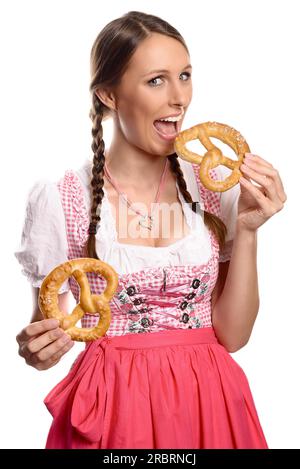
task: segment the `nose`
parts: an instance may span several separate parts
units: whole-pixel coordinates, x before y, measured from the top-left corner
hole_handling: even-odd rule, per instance
[[[184,108],[188,106],[191,100],[191,93],[192,95],[191,85],[187,86],[187,84],[179,80],[176,80],[176,82],[172,82],[170,85],[169,100],[170,104],[174,106],[184,107]]]

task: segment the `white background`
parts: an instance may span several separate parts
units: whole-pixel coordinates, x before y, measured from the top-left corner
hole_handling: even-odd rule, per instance
[[[42,401],[53,386],[65,375],[83,345],[77,343],[68,355],[53,369],[41,373],[27,366],[17,354],[16,333],[27,324],[31,315],[31,297],[30,288],[13,254],[20,240],[27,193],[35,180],[47,178],[56,182],[68,168],[77,169],[91,154],[91,122],[88,116],[90,106],[89,83],[89,54],[94,39],[107,22],[131,10],[139,10],[158,15],[170,22],[183,34],[190,49],[193,67],[194,98],[184,124],[185,128],[211,119],[228,124],[239,130],[249,143],[251,151],[270,161],[280,172],[288,197],[285,208],[259,229],[259,243],[258,260],[261,304],[259,314],[249,344],[232,356],[246,372],[265,434],[270,448],[300,448],[299,421],[299,274],[298,194],[299,186],[299,29],[298,0],[261,0],[151,1],[33,1],[1,1],[0,21],[1,73],[1,203],[2,223],[1,310],[2,322],[1,345],[2,382],[1,389],[1,447],[6,448],[43,448],[51,419]],[[108,124],[104,129],[106,145],[110,138],[110,129]]]

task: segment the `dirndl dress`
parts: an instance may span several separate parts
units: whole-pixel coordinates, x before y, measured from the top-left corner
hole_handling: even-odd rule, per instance
[[[45,448],[123,449],[264,449],[268,447],[259,419],[246,375],[242,369],[216,337],[211,320],[211,295],[218,276],[219,246],[213,234],[209,232],[212,254],[208,261],[200,265],[183,265],[148,268],[140,271],[119,275],[118,289],[110,304],[112,316],[111,325],[105,336],[87,344],[85,350],[80,353],[66,377],[51,390],[44,401],[53,418]],[[70,259],[83,256],[83,247],[87,238],[89,219],[84,203],[82,187],[75,172],[67,171],[58,184],[65,215]],[[101,293],[105,288],[106,280],[89,272],[88,276],[92,293]],[[95,317],[87,314],[82,320],[83,328],[95,325]],[[69,282],[74,297],[78,302],[79,288],[74,279],[70,277]]]

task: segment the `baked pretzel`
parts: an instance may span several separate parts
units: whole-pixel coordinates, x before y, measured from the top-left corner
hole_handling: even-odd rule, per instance
[[[246,152],[250,152],[250,149],[244,137],[235,129],[224,124],[213,122],[206,122],[192,127],[179,133],[174,141],[175,150],[179,157],[187,161],[200,165],[199,174],[200,180],[205,187],[211,191],[220,192],[226,191],[238,183],[241,173],[239,169],[243,161],[244,156]],[[220,165],[225,166],[232,170],[231,174],[222,181],[216,181],[211,179],[209,171]],[[239,159],[233,160],[223,155],[222,151],[213,144],[209,137],[213,137],[218,139],[232,148]],[[187,149],[185,145],[188,141],[199,139],[207,151],[203,157]]]
[[[89,258],[80,258],[71,260],[59,265],[50,272],[43,281],[41,286],[38,300],[40,309],[45,318],[54,318],[59,320],[61,328],[65,330],[74,341],[92,341],[104,335],[109,328],[111,317],[109,302],[113,297],[118,285],[118,276],[114,269],[109,265],[100,260]],[[58,292],[63,282],[71,276],[73,276],[80,286],[80,301],[73,310],[71,314],[67,315],[60,311],[58,303]],[[106,290],[99,295],[91,294],[89,283],[85,272],[94,272],[103,275],[107,282]],[[79,328],[74,325],[83,317],[85,313],[94,314],[99,314],[99,320],[97,325],[92,328]]]

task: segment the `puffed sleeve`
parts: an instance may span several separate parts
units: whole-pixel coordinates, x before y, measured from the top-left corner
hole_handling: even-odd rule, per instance
[[[219,262],[225,262],[230,260],[233,243],[235,232],[237,215],[238,201],[240,193],[240,185],[236,184],[235,186],[228,190],[220,193],[220,216],[222,220],[226,225],[227,229],[227,234],[225,240],[225,246],[220,252]],[[230,174],[230,170],[222,165],[217,168],[218,178],[223,180]]]
[[[47,181],[37,181],[30,190],[27,198],[26,213],[22,231],[21,240],[18,250],[14,253],[17,259],[23,268],[22,272],[34,287],[40,287],[45,276],[55,267],[59,264],[68,260],[67,254],[68,250],[65,219],[59,192],[56,183]],[[68,280],[59,289],[59,294],[69,290]]]

